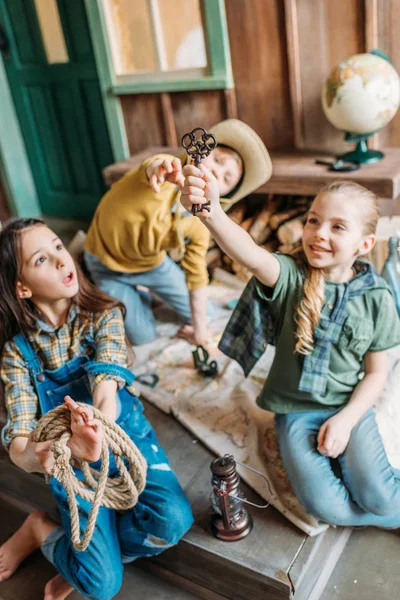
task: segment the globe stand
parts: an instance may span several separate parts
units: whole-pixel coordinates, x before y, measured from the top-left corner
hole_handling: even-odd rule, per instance
[[[339,159],[346,162],[365,163],[374,163],[384,158],[384,154],[381,151],[369,149],[367,145],[367,139],[376,132],[363,135],[354,135],[350,133],[346,133],[345,137],[345,141],[353,142],[357,143],[355,150],[348,152],[337,157]]]

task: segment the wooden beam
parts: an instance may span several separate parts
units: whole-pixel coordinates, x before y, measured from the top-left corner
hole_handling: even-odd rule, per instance
[[[237,118],[238,116],[237,103],[236,92],[234,88],[229,89],[225,89],[224,92],[225,103],[225,107],[227,118]]]
[[[378,0],[364,0],[365,26],[365,51],[369,52],[373,49],[379,48],[379,27]],[[368,148],[377,149],[380,147],[380,138],[379,134],[374,134],[368,141]]]
[[[303,106],[301,82],[300,49],[296,0],[285,0],[285,17],[286,39],[289,74],[289,80],[295,143],[296,148],[304,148],[305,143],[304,140]]]
[[[165,136],[166,140],[166,144],[170,146],[178,146],[178,141],[174,117],[171,99],[170,94],[166,92],[160,93],[160,98],[163,117]]]
[[[378,12],[378,0],[364,0],[365,14],[365,51],[368,52],[373,49],[378,47],[379,39]]]

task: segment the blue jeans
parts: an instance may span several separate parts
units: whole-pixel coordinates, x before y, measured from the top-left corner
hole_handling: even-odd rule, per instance
[[[147,287],[161,297],[182,318],[185,323],[191,323],[191,315],[189,294],[184,273],[172,259],[166,256],[160,265],[151,270],[139,273],[124,273],[110,270],[96,257],[85,251],[84,256],[85,263],[94,282],[102,291],[122,302],[126,306],[125,327],[129,341],[134,345],[139,345],[151,342],[156,338],[156,325],[152,309],[152,299],[149,293],[136,289],[136,285]]]
[[[281,455],[292,487],[297,497],[308,513],[330,524],[346,526],[370,525],[385,528],[400,528],[400,472],[390,466],[377,426],[374,410],[370,409],[359,421],[352,431],[347,448],[335,461],[341,476],[336,475],[333,469],[331,459],[320,454],[317,450],[317,436],[321,425],[338,411],[317,411],[286,414],[276,414],[275,421]]]

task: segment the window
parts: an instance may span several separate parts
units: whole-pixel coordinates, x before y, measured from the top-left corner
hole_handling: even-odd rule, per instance
[[[223,0],[133,0],[102,0],[102,4],[113,71],[112,77],[113,81],[112,90],[117,94],[126,93],[229,88],[233,86],[230,65],[229,47],[224,4]]]

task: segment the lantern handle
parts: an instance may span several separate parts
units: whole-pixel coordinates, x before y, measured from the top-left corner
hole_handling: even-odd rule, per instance
[[[255,473],[265,480],[268,486],[268,488],[271,498],[273,495],[269,481],[265,475],[257,470],[245,464],[240,462],[235,459],[235,463]],[[254,507],[263,509],[268,508],[271,503],[269,500],[266,505],[261,505],[254,503],[250,501],[245,498],[241,498],[241,501],[249,505],[254,506]]]

